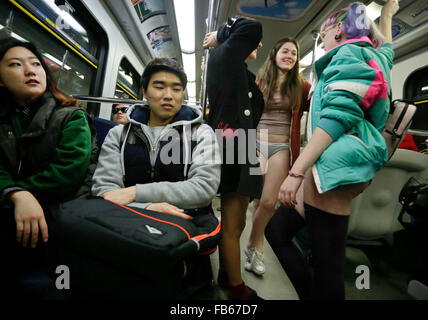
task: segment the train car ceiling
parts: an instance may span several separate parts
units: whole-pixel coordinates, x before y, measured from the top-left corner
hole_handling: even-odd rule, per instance
[[[185,99],[191,102],[195,103],[195,64],[194,17],[193,8],[194,4],[193,0],[180,0],[177,8],[173,0],[166,0],[162,1],[154,0],[126,0],[122,1],[112,0],[105,0],[105,2],[113,14],[122,30],[129,39],[144,64],[157,57],[164,57],[175,58],[182,63],[186,71],[188,78],[188,84]]]
[[[251,16],[261,21],[263,28],[263,47],[259,50],[257,59],[248,63],[249,69],[256,73],[261,66],[274,43],[282,37],[289,36],[295,37],[299,41],[301,48],[301,59],[305,58],[303,65],[311,63],[312,53],[314,43],[313,34],[319,31],[320,26],[332,12],[346,6],[355,1],[349,0],[324,0],[312,1],[308,0],[300,1],[276,0],[215,0],[218,7],[214,29],[226,21],[228,16],[241,15]],[[428,1],[414,0],[400,0],[400,9],[393,19],[393,41],[396,60],[402,59],[418,50],[428,46]],[[202,58],[203,54],[202,43],[205,31],[209,0],[195,1],[196,26],[196,63],[197,97],[201,87],[200,80],[202,73]],[[369,14],[377,23],[380,11],[386,0],[361,0],[370,9]],[[309,67],[302,74],[309,79]],[[317,58],[324,53],[318,48]]]
[[[305,13],[309,8],[314,1],[315,0],[303,0],[299,1],[291,0],[266,0],[262,1],[246,0],[241,0],[238,5],[238,9],[243,15],[247,15],[259,18],[269,18],[281,20],[290,20],[297,19]]]
[[[179,59],[181,62],[179,42],[175,17],[173,13],[174,9],[171,1],[162,1],[148,0],[144,1],[138,0],[121,1],[113,0],[105,0],[105,2],[112,12],[118,23],[126,35],[131,41],[131,45],[135,48],[142,61],[146,64],[155,57],[170,57]]]

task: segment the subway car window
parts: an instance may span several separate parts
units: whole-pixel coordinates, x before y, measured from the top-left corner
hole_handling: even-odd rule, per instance
[[[99,47],[92,39],[91,32],[85,31],[81,25],[69,14],[67,20],[75,29],[79,29],[81,32],[79,37],[75,31],[67,31],[70,35],[67,36],[60,32],[60,36],[57,35],[57,31],[61,31],[59,27],[53,29],[46,23],[55,18],[54,13],[59,10],[53,1],[23,1],[22,6],[17,3],[14,5],[9,2],[0,2],[0,33],[1,37],[11,36],[23,41],[30,41],[34,43],[41,52],[46,62],[52,70],[57,80],[59,88],[69,94],[89,95],[95,90],[94,85],[98,67],[94,62],[98,61],[78,44],[84,45],[90,52],[95,53],[100,51]],[[76,47],[72,47],[69,43],[71,37]],[[86,108],[88,102],[81,102],[81,105]],[[82,41],[87,41],[85,45]],[[40,26],[43,23],[45,27]],[[73,37],[70,36],[73,32]],[[47,27],[50,31],[46,30]]]
[[[5,38],[11,36],[11,25],[13,24],[14,12],[11,6],[5,3],[1,2],[0,3],[0,39]]]
[[[129,99],[136,99],[139,95],[140,76],[136,70],[126,58],[123,58],[120,64],[118,72],[116,88],[115,95],[117,97]]]
[[[427,121],[428,117],[428,78],[427,74],[428,70],[428,65],[422,68],[415,71],[409,75],[405,82],[404,87],[404,98],[409,100],[413,102],[416,106],[417,110],[412,122],[411,129],[418,130],[428,131],[428,125]],[[415,136],[414,139],[419,149],[424,149],[426,136]]]
[[[76,16],[77,12],[75,8],[66,1],[44,0],[45,1],[35,0],[26,0],[22,3],[27,3],[30,8],[32,7],[36,9],[34,12],[40,17],[52,25],[52,24],[56,25],[56,29],[61,33],[63,37],[69,40],[93,56],[96,56],[98,46],[94,32],[84,24],[78,16]]]

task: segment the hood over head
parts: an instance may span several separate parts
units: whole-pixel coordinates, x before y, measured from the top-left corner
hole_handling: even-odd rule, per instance
[[[203,115],[201,110],[195,106],[183,105],[173,119],[167,126],[174,127],[192,124],[201,123],[203,122]],[[140,125],[143,124],[147,125],[150,117],[150,106],[146,105],[135,104],[128,109],[127,114],[127,118],[129,122]]]

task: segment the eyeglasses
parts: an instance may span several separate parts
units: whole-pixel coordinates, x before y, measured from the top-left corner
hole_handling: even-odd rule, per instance
[[[322,41],[324,40],[326,35],[328,31],[334,28],[337,24],[334,24],[328,27],[323,31],[320,32],[320,37]]]
[[[120,108],[113,108],[113,112],[112,110],[113,114],[119,113],[117,112],[121,111],[122,113],[126,113],[128,109],[128,107],[124,107]]]

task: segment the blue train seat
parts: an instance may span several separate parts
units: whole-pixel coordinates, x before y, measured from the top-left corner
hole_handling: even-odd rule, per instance
[[[96,130],[98,146],[99,150],[99,152],[104,141],[106,136],[111,128],[112,128],[119,124],[113,121],[100,118],[96,117],[91,117],[91,121],[92,120]]]

